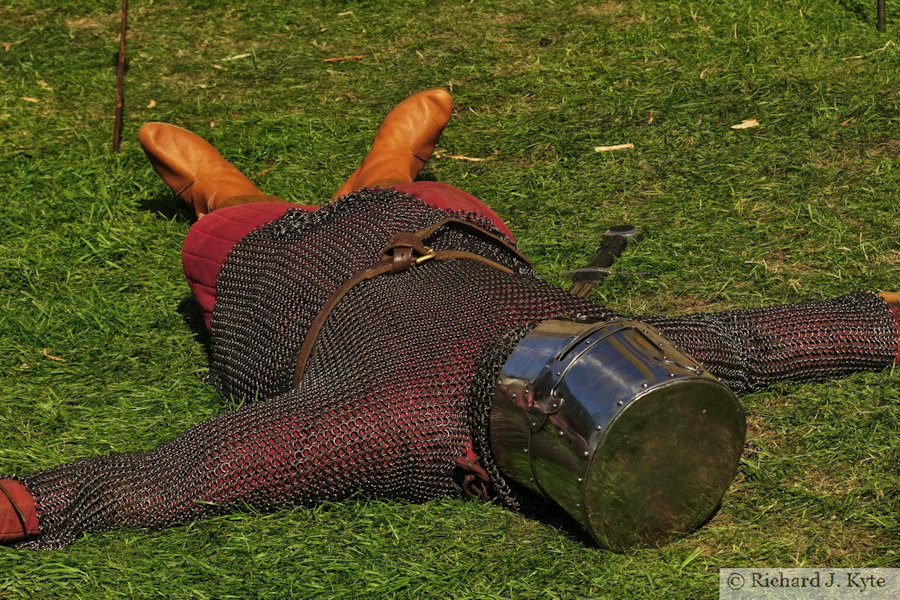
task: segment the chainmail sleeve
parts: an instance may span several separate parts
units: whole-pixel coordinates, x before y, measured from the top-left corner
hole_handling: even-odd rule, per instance
[[[737,393],[756,391],[778,382],[822,380],[844,376],[855,372],[884,369],[892,364],[898,351],[898,327],[896,319],[882,298],[868,292],[858,292],[820,302],[775,306],[763,308],[678,317],[640,316],[636,318],[654,326],[702,364]]]
[[[98,531],[120,526],[158,528],[226,512],[234,507],[247,505],[265,511],[288,505],[308,505],[314,502],[344,499],[354,494],[421,501],[452,491],[450,456],[458,454],[466,436],[462,420],[451,413],[452,404],[441,410],[421,411],[410,396],[372,404],[360,396],[340,402],[311,392],[304,386],[275,399],[253,403],[201,423],[175,439],[150,451],[114,454],[83,460],[19,478],[36,497],[41,535],[19,547],[53,549],[67,545],[83,532]]]

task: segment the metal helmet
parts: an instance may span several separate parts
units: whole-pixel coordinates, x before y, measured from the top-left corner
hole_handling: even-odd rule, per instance
[[[582,319],[551,319],[540,324],[519,343],[502,368],[491,407],[490,434],[493,454],[504,473],[527,488],[555,502],[583,526],[600,545],[618,551],[636,545],[660,545],[703,524],[715,512],[734,475],[743,447],[746,426],[743,409],[734,393],[649,325],[627,320],[600,322]]]

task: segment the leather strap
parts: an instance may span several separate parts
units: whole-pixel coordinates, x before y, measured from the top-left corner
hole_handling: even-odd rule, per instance
[[[454,461],[458,467],[465,471],[462,482],[462,491],[469,497],[489,501],[490,499],[486,484],[491,481],[486,471],[478,464],[480,458],[476,454],[473,458],[455,458]]]
[[[431,249],[425,246],[421,238],[414,234],[406,232],[402,232],[394,235],[389,244],[382,250],[381,257],[382,262],[391,261],[391,273],[398,273],[406,270],[412,266],[412,261],[415,253],[422,257],[427,256],[432,253]]]
[[[414,234],[423,240],[441,228],[447,225],[453,225],[468,229],[473,231],[484,237],[488,238],[504,247],[508,251],[527,264],[532,265],[531,261],[513,244],[503,237],[489,232],[479,226],[467,221],[457,218],[450,217],[442,220]]]
[[[297,386],[302,378],[308,361],[325,321],[339,301],[359,283],[386,273],[393,274],[402,272],[414,266],[430,260],[444,260],[465,259],[482,263],[509,274],[514,272],[510,269],[481,255],[459,250],[444,250],[436,251],[425,245],[423,240],[442,227],[448,225],[460,225],[487,237],[499,243],[520,259],[531,265],[530,261],[514,246],[499,236],[493,234],[469,222],[460,219],[448,218],[415,233],[401,232],[394,235],[387,246],[381,252],[381,261],[359,271],[336,290],[325,303],[311,324],[300,350],[296,364],[293,380],[293,387]]]

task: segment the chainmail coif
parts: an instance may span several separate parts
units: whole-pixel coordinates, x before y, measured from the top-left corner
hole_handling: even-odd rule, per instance
[[[219,513],[244,503],[263,510],[344,498],[357,494],[418,501],[456,493],[457,463],[472,442],[492,478],[493,491],[515,507],[519,496],[492,460],[486,426],[495,365],[500,367],[517,339],[543,320],[572,313],[609,319],[617,314],[534,278],[529,266],[503,247],[476,233],[448,226],[425,241],[434,248],[474,251],[514,270],[512,275],[470,260],[429,261],[398,274],[377,276],[354,287],[332,312],[321,331],[299,387],[290,388],[296,355],[311,322],[332,291],[360,269],[374,263],[393,233],[421,229],[448,216],[395,190],[359,192],[313,214],[295,211],[254,231],[235,247],[223,267],[213,325],[211,380],[223,393],[252,401],[204,422],[153,450],[91,458],[20,478],[38,500],[41,536],[24,546],[46,548],[62,547],[82,532],[121,526],[159,527]],[[645,317],[739,391],[788,378],[827,377],[889,365],[898,346],[894,320],[883,301],[871,295],[859,294],[818,304],[669,319]],[[489,229],[485,220],[469,214],[464,217]],[[796,353],[797,343],[813,350]]]

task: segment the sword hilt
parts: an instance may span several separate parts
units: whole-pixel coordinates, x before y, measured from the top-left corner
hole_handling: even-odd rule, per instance
[[[586,267],[576,270],[573,277],[573,284],[570,289],[571,294],[585,298],[609,273],[603,270],[609,268],[622,253],[631,241],[638,241],[643,235],[643,231],[639,228],[629,224],[624,224],[609,228],[603,235],[607,239],[600,247],[592,260]]]

